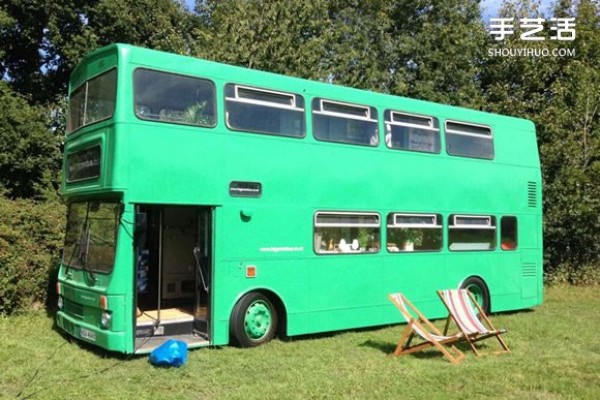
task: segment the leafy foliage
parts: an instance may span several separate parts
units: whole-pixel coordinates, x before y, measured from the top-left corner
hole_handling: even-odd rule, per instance
[[[572,271],[575,280],[577,270],[583,265],[600,265],[600,136],[600,74],[597,68],[600,45],[600,6],[587,0],[582,0],[574,6],[569,2],[558,2],[554,11],[557,16],[577,15],[576,41],[570,42],[546,40],[539,42],[530,42],[532,47],[547,47],[551,50],[564,47],[575,50],[575,56],[566,58],[554,57],[505,57],[489,59],[482,78],[487,107],[494,111],[532,119],[537,126],[544,187],[544,238],[546,271],[550,273],[554,271],[564,276],[566,271]],[[505,5],[504,14],[511,15],[541,16],[537,2],[522,1]],[[507,44],[509,48],[524,47],[515,34]]]
[[[323,78],[321,59],[328,32],[329,21],[327,3],[323,0],[246,1],[242,0],[196,0],[196,10],[204,22],[199,28],[202,33],[193,50],[194,55],[207,59],[290,75],[316,79]]]
[[[395,74],[392,86],[392,93],[450,104],[479,108],[482,104],[478,77],[481,73],[483,53],[485,51],[486,35],[481,18],[478,1],[458,0],[447,1],[437,0],[435,1],[397,1],[393,10],[393,29],[391,33],[395,40],[394,52],[396,56],[395,63],[390,67]]]
[[[35,202],[31,200],[10,200],[0,197],[0,313],[9,313],[15,310],[37,308],[44,305],[48,297],[48,293],[54,293],[54,285],[60,254],[63,242],[64,226],[64,207],[58,202]]]
[[[49,112],[42,107],[29,104],[25,98],[14,93],[5,82],[0,81],[0,192],[4,191],[6,196],[28,198],[38,196],[42,196],[56,184],[61,163],[60,150],[60,140],[49,127],[50,121]]]

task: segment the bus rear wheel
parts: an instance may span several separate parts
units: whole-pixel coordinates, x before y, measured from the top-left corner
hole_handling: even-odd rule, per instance
[[[278,318],[276,309],[268,298],[259,292],[253,292],[245,295],[237,302],[232,313],[230,324],[230,334],[232,339],[235,344],[241,347],[253,347],[261,345],[269,341],[274,337],[277,327]]]
[[[490,310],[490,297],[488,288],[484,281],[480,278],[475,276],[471,276],[463,281],[461,285],[461,289],[466,289],[470,292],[486,314],[489,314]]]

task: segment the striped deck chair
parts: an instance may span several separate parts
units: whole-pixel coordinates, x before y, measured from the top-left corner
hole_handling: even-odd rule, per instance
[[[413,305],[400,293],[395,293],[388,296],[390,300],[394,303],[408,324],[405,329],[398,343],[393,355],[398,356],[416,352],[433,347],[439,350],[450,362],[455,364],[460,362],[464,358],[464,354],[454,346],[454,343],[464,339],[464,335],[460,332],[454,335],[450,336],[443,335],[434,325],[421,314],[417,308]],[[420,343],[415,344],[411,346],[411,340],[417,336],[421,339]]]
[[[444,331],[447,332],[450,322],[453,321],[462,333],[476,355],[479,357],[480,353],[476,348],[474,343],[488,338],[495,337],[498,341],[503,350],[494,353],[504,353],[510,351],[507,346],[501,335],[507,331],[504,329],[496,329],[488,318],[479,304],[470,292],[465,289],[454,289],[452,290],[439,290],[438,294],[449,312],[449,314]]]

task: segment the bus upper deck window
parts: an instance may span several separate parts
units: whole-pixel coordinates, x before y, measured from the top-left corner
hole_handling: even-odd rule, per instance
[[[92,78],[82,84],[78,87],[70,94],[68,122],[67,123],[69,132],[73,131],[83,126],[107,119],[113,116],[116,104],[117,76],[117,70],[114,68],[110,70]]]
[[[440,153],[440,132],[438,118],[408,114],[390,110],[385,110],[385,143],[388,148],[403,150],[433,153]]]
[[[329,100],[315,98],[312,103],[313,123],[313,133],[316,139],[321,141],[351,144],[376,147],[379,143],[377,112],[374,107],[352,104]]]
[[[226,122],[228,127],[233,130],[282,136],[303,138],[306,133],[304,100],[301,95],[265,89],[232,84],[228,84],[225,89],[226,111]]]
[[[135,112],[138,118],[146,120],[152,120],[170,123],[208,127],[214,127],[216,123],[216,104],[215,86],[211,81],[204,79],[159,71],[139,68],[134,73],[134,86]]]
[[[473,158],[490,159],[494,159],[494,148],[492,132],[491,128],[487,126],[463,123],[451,121],[446,121],[445,129],[446,147],[448,154],[453,155]]]

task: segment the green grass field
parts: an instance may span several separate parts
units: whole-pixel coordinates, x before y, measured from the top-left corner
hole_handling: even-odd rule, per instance
[[[384,398],[473,399],[486,398],[541,399],[600,399],[600,289],[588,287],[552,287],[547,289],[545,303],[538,309],[491,316],[495,326],[509,329],[505,337],[511,350],[510,354],[476,357],[470,352],[460,365],[452,365],[435,351],[395,358],[386,356],[394,347],[404,326],[398,326],[272,341],[268,345],[254,349],[223,348],[194,350],[189,353],[187,364],[179,369],[155,368],[142,356],[129,359],[107,354],[68,341],[52,328],[52,318],[42,313],[0,318],[0,398],[49,398],[84,399],[88,398],[175,399],[265,399],[346,398],[361,399]],[[495,350],[496,343],[489,340],[484,350]]]

